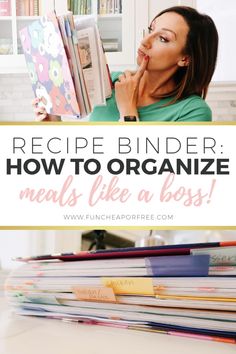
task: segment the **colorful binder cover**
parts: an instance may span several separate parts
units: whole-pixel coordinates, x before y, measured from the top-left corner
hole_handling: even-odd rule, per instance
[[[36,97],[41,98],[40,104],[45,107],[47,113],[57,115],[79,115],[80,111],[77,101],[74,85],[68,63],[68,61],[64,47],[55,13],[51,13],[38,20],[33,22],[28,26],[20,31],[20,37],[34,93]]]

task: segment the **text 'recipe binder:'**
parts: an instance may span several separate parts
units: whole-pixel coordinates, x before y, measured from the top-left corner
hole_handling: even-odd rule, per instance
[[[58,16],[53,12],[35,21],[20,31],[20,37],[33,90],[36,97],[40,98],[39,105],[45,107],[48,114],[59,115],[67,115],[76,116],[82,118],[88,115],[95,105],[106,105],[106,98],[110,97],[112,92],[112,88],[109,71],[95,19],[91,17],[87,17],[84,19],[73,17],[72,13],[60,16]]]

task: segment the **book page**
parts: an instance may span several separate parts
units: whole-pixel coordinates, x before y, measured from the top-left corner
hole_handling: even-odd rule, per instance
[[[105,103],[105,97],[103,94],[102,80],[102,76],[98,60],[98,55],[96,45],[96,40],[95,33],[92,27],[77,31],[78,40],[78,44],[81,62],[89,96],[92,104],[92,106],[100,105]]]

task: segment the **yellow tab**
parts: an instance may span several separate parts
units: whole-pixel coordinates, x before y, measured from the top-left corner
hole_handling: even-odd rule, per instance
[[[106,287],[110,287],[113,289],[115,294],[121,294],[140,295],[154,295],[154,290],[153,288],[152,279],[148,278],[136,278],[132,277],[112,278],[104,277],[100,279],[102,280],[102,282]]]
[[[116,302],[116,298],[113,289],[108,287],[96,286],[91,287],[91,286],[80,285],[80,286],[73,287],[72,289],[78,300],[98,301],[103,302]]]

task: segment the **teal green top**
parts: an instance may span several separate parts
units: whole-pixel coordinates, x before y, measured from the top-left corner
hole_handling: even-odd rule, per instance
[[[144,122],[151,121],[158,121],[163,122],[167,121],[184,122],[189,122],[212,121],[212,113],[210,108],[204,100],[200,97],[196,95],[191,95],[191,96],[177,101],[176,103],[165,106],[172,98],[168,97],[149,105],[141,107],[138,107],[139,120]],[[90,121],[95,122],[103,122],[118,121],[120,117],[115,98],[115,94],[114,89],[111,97],[106,100],[106,106],[96,106],[90,116]],[[118,77],[122,72],[114,72],[111,76],[113,82],[117,81]]]

